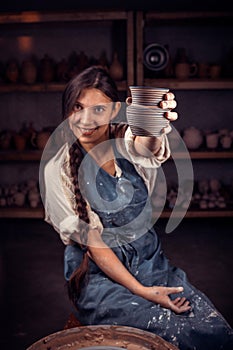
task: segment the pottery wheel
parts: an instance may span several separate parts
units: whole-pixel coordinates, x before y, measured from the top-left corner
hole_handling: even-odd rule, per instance
[[[77,327],[57,332],[43,338],[31,345],[27,350],[102,350],[123,350],[121,349],[130,350],[178,350],[178,348],[153,333],[144,331],[133,327],[115,326],[106,326],[89,326]]]

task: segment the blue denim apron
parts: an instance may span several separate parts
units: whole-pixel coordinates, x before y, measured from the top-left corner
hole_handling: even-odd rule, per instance
[[[185,291],[181,293],[191,302],[192,310],[181,315],[177,315],[173,312],[133,294],[129,290],[115,282],[105,275],[94,262],[90,260],[88,275],[77,305],[77,317],[83,325],[122,325],[129,326],[152,332],[177,346],[182,350],[208,350],[233,349],[233,334],[231,328],[206,296],[189,283],[184,271],[171,265],[161,249],[160,243],[157,235],[151,224],[151,209],[146,186],[132,164],[121,156],[114,148],[117,163],[122,172],[120,177],[115,177],[110,175],[102,169],[98,168],[97,164],[91,159],[85,165],[85,177],[80,186],[92,209],[100,216],[104,229],[102,238],[112,249],[133,276],[145,286],[183,286]],[[66,247],[64,256],[65,268],[65,277],[67,281],[71,274],[80,264],[82,260],[83,252],[77,244]],[[172,299],[178,295],[172,295]],[[135,222],[138,217],[141,218]]]

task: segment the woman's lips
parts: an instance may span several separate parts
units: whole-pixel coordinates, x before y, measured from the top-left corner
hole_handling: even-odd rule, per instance
[[[82,135],[86,136],[90,136],[91,135],[96,131],[98,127],[92,128],[85,128],[79,127],[80,132],[81,130]]]

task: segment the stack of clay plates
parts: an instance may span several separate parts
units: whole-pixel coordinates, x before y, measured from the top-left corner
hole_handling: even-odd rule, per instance
[[[127,116],[127,120],[132,132],[136,136],[153,136],[158,137],[163,133],[163,129],[169,126],[169,121],[164,117],[164,113],[170,110],[163,109],[156,107],[155,108],[132,104],[132,105],[128,106],[126,110]]]
[[[157,137],[162,134],[164,128],[168,127],[169,122],[164,115],[170,109],[163,109],[159,107],[159,103],[163,100],[163,96],[169,91],[169,89],[163,88],[150,87],[140,86],[130,86],[131,96],[128,100],[128,102],[130,98],[130,103],[126,110],[127,120],[130,126],[131,130],[134,135],[143,136],[153,136]]]
[[[166,94],[170,90],[166,88],[149,87],[143,86],[130,86],[129,88],[131,92],[132,100],[133,104],[149,106],[158,106],[158,103],[162,101],[164,94]]]

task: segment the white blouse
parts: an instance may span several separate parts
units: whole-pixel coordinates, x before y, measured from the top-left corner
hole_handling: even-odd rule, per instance
[[[65,245],[72,244],[72,241],[79,242],[80,224],[80,220],[74,209],[76,205],[75,200],[72,181],[70,174],[69,163],[69,148],[66,142],[59,150],[55,156],[46,164],[44,171],[44,183],[45,189],[44,193],[45,221],[52,225],[55,230],[59,233],[60,237]],[[150,195],[152,192],[155,184],[157,173],[157,168],[170,157],[170,150],[168,140],[166,135],[164,135],[159,153],[149,158],[142,157],[134,150],[134,138],[128,126],[123,139],[115,139],[117,149],[123,157],[131,161],[134,165],[137,171],[144,180]],[[90,226],[98,229],[101,234],[103,227],[97,214],[91,210],[89,203],[87,208],[90,221]]]

